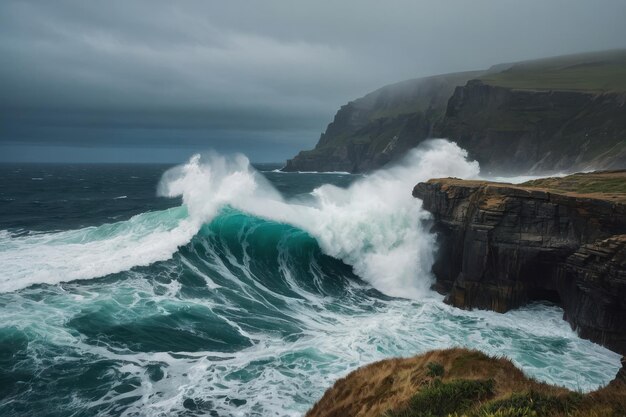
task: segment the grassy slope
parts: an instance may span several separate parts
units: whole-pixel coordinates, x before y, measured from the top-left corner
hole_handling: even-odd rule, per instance
[[[557,177],[545,178],[529,181],[519,185],[519,186],[544,189],[552,192],[559,193],[580,195],[586,197],[609,199],[613,201],[619,201],[626,202],[626,171],[603,171],[605,172],[582,173],[575,174],[563,177]]]
[[[462,349],[439,350],[407,359],[392,359],[379,362],[360,368],[337,382],[308,413],[306,417],[462,417],[520,417],[543,416],[549,417],[618,416],[626,415],[626,383],[617,380],[597,391],[585,395],[538,382],[527,377],[508,360],[500,358],[491,358],[479,352]]]
[[[479,78],[484,82],[493,85],[519,89],[595,91],[613,91],[626,92],[626,50],[616,50],[603,52],[564,56],[516,63],[509,68],[501,72],[489,74]]]
[[[514,184],[499,182],[493,182],[481,180],[464,180],[456,178],[441,178],[431,179],[427,182],[440,183],[444,185],[471,186],[484,186],[544,191],[549,193],[566,195],[572,197],[600,199],[618,203],[626,203],[626,170],[616,170],[614,171],[601,171],[586,173],[579,173],[561,177],[552,177],[533,180],[519,184]]]

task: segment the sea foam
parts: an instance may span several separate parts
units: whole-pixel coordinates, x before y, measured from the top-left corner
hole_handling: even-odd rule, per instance
[[[411,151],[399,164],[358,179],[346,189],[327,184],[315,189],[306,205],[299,201],[287,201],[260,175],[252,169],[247,159],[240,155],[230,158],[212,154],[203,158],[196,154],[185,166],[175,168],[165,174],[159,188],[161,195],[182,197],[191,217],[197,224],[209,222],[223,205],[227,205],[258,217],[290,224],[304,230],[317,239],[324,252],[353,266],[356,273],[375,287],[388,295],[417,298],[428,291],[434,246],[434,236],[423,228],[422,221],[430,215],[421,209],[421,201],[412,197],[411,190],[416,183],[433,177],[452,176],[467,178],[477,177],[479,170],[478,163],[468,161],[466,152],[453,143],[443,140],[432,140]]]
[[[421,202],[410,195],[414,184],[432,177],[453,176],[464,178],[476,177],[479,172],[478,163],[468,161],[466,152],[453,143],[439,139],[429,141],[408,153],[406,157],[396,165],[359,178],[346,189],[330,185],[324,185],[314,190],[306,203],[300,200],[285,200],[273,186],[252,167],[244,155],[224,156],[212,153],[193,156],[187,163],[167,171],[159,184],[158,194],[171,197],[183,196],[183,207],[166,211],[143,213],[126,221],[70,231],[16,237],[0,236],[0,262],[4,269],[0,278],[0,292],[14,291],[37,283],[55,283],[94,278],[169,259],[181,246],[187,244],[203,225],[210,222],[224,207],[229,206],[255,216],[293,225],[304,230],[317,239],[324,252],[353,266],[356,273],[387,295],[418,298],[428,290],[434,246],[433,235],[423,228],[421,221],[429,217],[421,208]]]

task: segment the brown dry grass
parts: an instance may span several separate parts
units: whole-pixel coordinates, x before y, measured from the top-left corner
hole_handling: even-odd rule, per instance
[[[512,189],[530,192],[536,191],[562,195],[579,198],[597,199],[619,203],[626,203],[626,169],[616,171],[604,171],[574,174],[563,177],[553,177],[534,180],[519,184],[502,183],[478,180],[464,180],[456,178],[446,178],[432,179],[427,182],[441,184],[442,190],[447,191],[452,186],[474,187],[483,189],[490,194],[497,193],[497,189]],[[496,199],[492,203],[497,203]]]
[[[432,382],[434,378],[428,375],[428,363],[435,362],[443,365],[445,372],[441,382],[463,379],[476,380],[494,379],[495,384],[493,400],[508,398],[513,393],[521,393],[533,391],[558,398],[562,398],[572,393],[566,389],[541,383],[527,377],[508,360],[501,358],[491,358],[480,352],[461,349],[449,349],[432,351],[412,358],[384,360],[361,368],[336,382],[307,414],[306,417],[379,417],[389,410],[396,411],[404,409],[415,394]],[[574,414],[576,416],[619,416],[619,406],[626,410],[626,385],[620,382],[615,382],[605,388],[585,396]]]

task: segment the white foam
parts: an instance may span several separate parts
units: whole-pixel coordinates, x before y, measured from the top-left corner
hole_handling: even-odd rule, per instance
[[[181,196],[189,215],[183,219],[180,215],[182,208],[167,212],[145,213],[119,223],[70,231],[14,238],[0,235],[0,263],[4,267],[0,277],[0,292],[12,291],[37,283],[54,283],[98,277],[170,258],[180,246],[189,242],[203,224],[211,221],[223,206],[228,205],[256,216],[293,225],[306,231],[316,238],[324,252],[353,266],[356,273],[380,290],[390,295],[417,298],[427,291],[434,247],[433,236],[423,229],[420,221],[429,215],[421,209],[421,202],[410,195],[414,184],[432,177],[451,176],[467,178],[478,176],[478,163],[466,161],[467,153],[453,143],[440,139],[427,142],[411,152],[396,166],[360,178],[346,189],[327,184],[316,189],[308,203],[285,201],[265,178],[254,170],[246,156],[225,157],[216,154],[194,155],[188,163],[168,170],[159,184],[159,194],[170,197]],[[177,213],[175,218],[168,214]]]
[[[233,352],[208,351],[190,352],[136,352],[112,347],[104,343],[92,345],[66,327],[67,320],[104,302],[127,299],[129,293],[137,295],[139,304],[118,303],[121,312],[116,319],[123,323],[138,314],[167,314],[168,310],[188,305],[188,301],[176,299],[177,286],[172,293],[158,294],[147,280],[131,276],[128,280],[103,287],[97,292],[83,292],[71,303],[66,302],[62,291],[51,292],[46,303],[18,295],[7,311],[6,321],[30,328],[37,336],[33,343],[53,339],[55,345],[68,347],[68,351],[115,362],[121,376],[142,380],[132,392],[120,394],[114,390],[86,405],[108,404],[115,407],[122,398],[141,397],[129,405],[124,415],[162,416],[182,413],[184,399],[191,398],[213,401],[212,407],[221,415],[244,416],[301,416],[334,382],[359,366],[390,357],[409,356],[433,349],[460,346],[479,349],[491,355],[510,358],[530,376],[543,381],[587,392],[610,381],[619,367],[619,355],[578,337],[561,318],[562,312],[559,308],[536,305],[503,314],[484,311],[465,311],[452,308],[432,298],[418,303],[402,299],[380,300],[375,310],[352,300],[329,298],[324,299],[292,298],[285,310],[304,331],[296,338],[285,338],[280,332],[256,331],[246,336],[256,340],[252,346]],[[221,318],[236,326],[233,321],[254,314],[254,302],[228,318],[227,298],[218,296],[191,301],[221,312]],[[145,367],[158,363],[166,376],[158,381],[150,380]],[[256,293],[253,282],[238,281],[238,285]],[[335,306],[351,307],[351,314],[337,313]],[[245,404],[237,406],[229,401],[234,398],[246,400]],[[224,276],[236,280],[226,269]],[[312,302],[322,303],[311,309]],[[270,294],[263,287],[260,294]],[[306,290],[298,289],[299,294],[305,295]]]
[[[285,201],[269,183],[252,169],[247,159],[242,154],[231,159],[213,154],[203,157],[196,155],[185,165],[167,172],[159,186],[160,193],[170,197],[181,196],[195,222],[209,222],[220,207],[226,204],[256,216],[293,225],[306,231],[316,238],[325,254],[341,259],[354,267],[356,273],[378,289],[389,295],[418,298],[428,290],[434,246],[433,236],[423,229],[421,221],[429,216],[421,207],[421,201],[412,197],[411,190],[416,183],[433,177],[450,176],[469,178],[476,177],[479,172],[478,162],[467,162],[467,153],[453,143],[441,139],[429,141],[411,152],[397,165],[360,178],[346,189],[326,184],[313,191],[312,198],[307,204]]]
[[[13,237],[8,234],[0,234],[0,292],[14,291],[38,283],[52,284],[81,279],[89,279],[127,270],[135,266],[145,266],[161,260],[169,259],[176,251],[179,246],[188,242],[197,232],[199,226],[180,215],[184,208],[178,208],[172,210],[154,213],[143,213],[123,222],[78,230]]]

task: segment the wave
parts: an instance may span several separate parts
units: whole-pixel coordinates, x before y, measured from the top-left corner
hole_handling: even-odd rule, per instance
[[[210,221],[220,207],[227,205],[257,217],[293,225],[307,232],[317,240],[323,252],[350,264],[358,275],[387,295],[418,298],[428,290],[434,247],[433,235],[424,230],[421,221],[429,216],[421,207],[421,201],[412,197],[411,190],[416,182],[439,176],[476,177],[479,173],[478,163],[468,161],[466,152],[455,144],[442,139],[432,140],[413,150],[399,164],[358,179],[346,189],[327,184],[315,189],[307,202],[285,200],[266,179],[252,169],[248,160],[240,155],[229,159],[212,153],[203,158],[197,154],[187,164],[167,171],[159,187],[159,194],[172,197],[181,195],[191,217],[198,224]]]
[[[424,230],[421,222],[430,215],[421,209],[421,201],[411,197],[411,189],[416,182],[439,176],[476,177],[479,172],[478,162],[467,161],[467,153],[455,144],[442,139],[427,141],[412,151],[397,165],[359,178],[346,189],[327,184],[314,190],[307,201],[286,199],[253,167],[244,155],[227,157],[216,154],[195,155],[185,164],[168,170],[163,176],[158,188],[158,195],[172,197],[182,196],[183,206],[165,211],[144,213],[122,222],[64,232],[14,238],[0,237],[0,262],[5,269],[0,281],[0,292],[13,291],[37,283],[51,284],[80,279],[90,279],[168,259],[182,246],[188,243],[204,224],[211,223],[224,207],[231,207],[247,214],[276,222],[289,224],[305,231],[317,240],[323,252],[352,266],[356,274],[384,293],[393,296],[418,298],[428,291],[434,246],[433,235]]]
[[[324,184],[304,198],[285,199],[242,156],[226,157],[213,154],[196,157],[164,174],[158,192],[165,196],[183,196],[183,205],[169,210],[143,213],[125,221],[71,231],[17,235],[0,230],[0,291],[10,291],[34,284],[87,279],[124,271],[106,278],[56,286],[39,286],[0,295],[3,319],[11,325],[0,328],[0,337],[12,359],[1,371],[25,380],[15,391],[6,391],[0,414],[16,415],[13,404],[26,404],[31,414],[138,415],[152,416],[206,414],[259,416],[272,415],[302,416],[335,380],[361,365],[390,357],[411,355],[435,348],[464,346],[511,358],[528,374],[543,381],[588,391],[608,382],[619,368],[619,355],[578,337],[562,318],[562,310],[554,306],[532,305],[505,314],[459,310],[441,303],[441,296],[427,291],[434,239],[419,221],[428,217],[410,191],[415,182],[434,176],[476,177],[479,168],[456,145],[436,140],[412,152],[400,165],[358,179],[345,189]],[[404,298],[387,297],[362,281],[359,276],[384,292]],[[84,383],[84,375],[98,384]]]
[[[126,221],[75,230],[51,233],[31,234],[15,237],[8,233],[0,235],[0,263],[3,269],[0,279],[0,292],[14,291],[35,284],[53,284],[75,280],[95,278],[168,259],[197,233],[198,227],[189,221],[185,207],[180,207],[163,211],[142,213]]]

